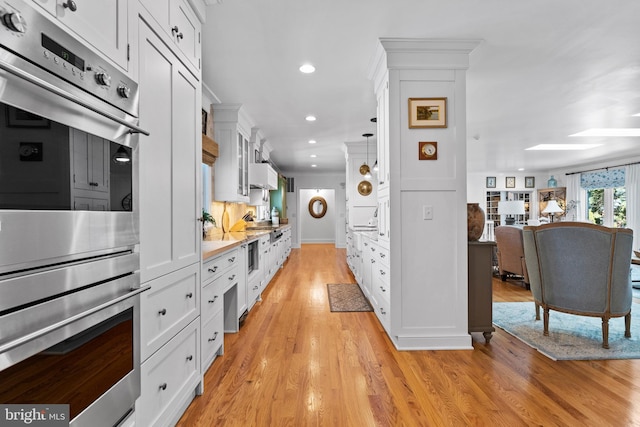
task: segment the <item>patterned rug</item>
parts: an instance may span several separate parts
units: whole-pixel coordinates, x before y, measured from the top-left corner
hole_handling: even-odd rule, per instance
[[[640,304],[632,303],[631,338],[624,338],[624,317],[609,319],[609,341],[610,349],[602,349],[602,339],[601,318],[573,315],[550,310],[549,336],[543,336],[543,320],[535,321],[535,306],[533,302],[510,302],[508,303],[493,303],[493,323],[498,327],[504,330],[553,360],[587,360],[610,359],[640,359]]]
[[[330,308],[332,312],[360,312],[373,311],[372,307],[360,289],[359,284],[327,284],[328,295]]]

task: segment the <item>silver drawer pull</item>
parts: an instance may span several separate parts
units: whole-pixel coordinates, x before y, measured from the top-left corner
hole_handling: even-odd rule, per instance
[[[166,315],[167,310],[163,308],[163,309],[158,311],[158,314],[163,316]]]
[[[234,274],[231,276],[227,278],[231,281],[235,279],[234,278],[237,276]]]
[[[215,273],[218,267],[219,266],[215,266],[212,268],[208,268],[208,271],[211,273]]]
[[[208,302],[212,304],[213,303],[217,300],[218,296],[216,295],[215,295],[212,300],[208,300]]]
[[[190,355],[186,357],[186,360],[189,361],[193,360],[193,356],[191,355]]]
[[[208,341],[211,342],[215,341],[217,339],[218,333],[219,332],[215,332],[213,338],[209,338]]]
[[[191,293],[186,294],[186,297],[190,299],[193,297],[193,293],[189,292]]]
[[[167,386],[167,383],[164,383],[160,385],[159,388],[161,390],[166,390]]]

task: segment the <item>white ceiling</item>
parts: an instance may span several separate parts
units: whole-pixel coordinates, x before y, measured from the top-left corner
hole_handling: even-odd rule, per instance
[[[592,127],[640,127],[640,99],[640,0],[545,0],[525,1],[503,0],[227,0],[208,7],[203,37],[203,81],[223,103],[242,103],[273,149],[271,159],[285,173],[344,171],[343,142],[364,141],[362,134],[377,131],[370,119],[377,113],[372,83],[366,77],[379,37],[450,39],[479,39],[483,41],[471,55],[467,79],[468,172],[510,172],[520,168],[534,172],[640,155],[640,138],[579,138],[567,136]],[[542,143],[586,143],[603,143],[601,147],[584,151],[523,151],[528,147]],[[307,61],[314,64],[317,72],[304,76],[297,68]],[[319,118],[311,124],[303,119],[310,113]],[[314,146],[307,143],[308,139],[318,140]],[[313,170],[309,169],[312,162],[319,166]]]

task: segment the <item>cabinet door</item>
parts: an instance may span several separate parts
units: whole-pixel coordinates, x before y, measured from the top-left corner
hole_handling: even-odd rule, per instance
[[[380,93],[378,98],[377,113],[377,129],[378,135],[377,144],[378,176],[378,182],[381,187],[386,187],[389,183],[389,161],[388,157],[389,149],[389,138],[388,121],[389,119],[388,82],[385,82],[385,88]]]
[[[249,196],[248,162],[248,139],[238,132],[237,148],[237,164],[238,182],[237,191],[239,196]]]
[[[199,100],[196,81],[162,42],[144,23],[140,22],[139,60],[140,66],[140,125],[149,130],[151,136],[141,136],[139,146],[139,178],[140,228],[141,278],[143,282],[199,261],[199,228],[196,220],[199,209],[199,189],[196,130],[197,104]]]
[[[201,24],[188,4],[186,0],[140,0],[140,2],[153,17],[157,22],[162,30],[173,42],[175,47],[184,54],[186,58],[196,70],[200,70],[201,46]]]
[[[76,6],[75,10],[65,6],[69,0],[57,0],[56,15],[59,21],[72,30],[102,53],[124,69],[128,70],[127,49],[128,39],[127,28],[128,0],[95,1],[91,0],[75,0]]]
[[[173,24],[178,30],[173,32],[176,40],[176,43],[181,52],[184,53],[187,59],[196,69],[200,70],[201,46],[201,24],[195,14],[185,0],[174,0],[175,5],[173,8]]]

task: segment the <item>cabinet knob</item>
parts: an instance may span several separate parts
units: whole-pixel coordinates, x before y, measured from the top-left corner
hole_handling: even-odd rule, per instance
[[[214,268],[208,268],[208,270],[210,273],[214,273],[216,272],[218,267],[216,266],[212,267]]]
[[[159,388],[161,390],[166,390],[167,386],[167,383],[164,383],[160,385]]]
[[[387,273],[385,272],[386,271],[380,270],[380,274],[383,275],[385,275]]]
[[[380,253],[380,257],[383,258],[387,255],[383,253]]]
[[[193,297],[193,293],[189,292],[191,293],[186,294],[186,297],[190,299],[191,298]]]
[[[63,7],[66,8],[68,8],[71,12],[75,12],[77,9],[77,5],[74,0],[69,0],[64,3],[63,2]]]
[[[218,332],[215,332],[213,337],[208,339],[209,342],[212,342],[216,340],[218,335]]]
[[[386,289],[382,286],[380,286],[380,288],[382,292],[386,292]]]
[[[371,263],[375,263],[375,260],[373,259],[371,259]]]
[[[176,26],[175,26],[171,28],[172,35],[174,35],[174,36],[179,32],[179,28]]]
[[[259,286],[255,286],[254,285],[253,290],[258,290],[259,288]]]
[[[382,315],[386,315],[386,311],[384,311],[384,310],[381,306],[380,311]]]
[[[208,300],[208,302],[212,304],[217,300],[218,296],[216,295],[215,295],[212,300]]]
[[[234,274],[231,276],[227,278],[231,281],[235,279],[234,278],[237,276]]]
[[[229,258],[228,261],[232,263],[233,262],[234,262],[236,257],[231,257],[233,258]]]
[[[186,360],[189,361],[193,360],[193,356],[191,355],[190,355],[186,357]]]
[[[158,311],[158,314],[163,316],[166,315],[167,310],[163,308],[163,309]]]

